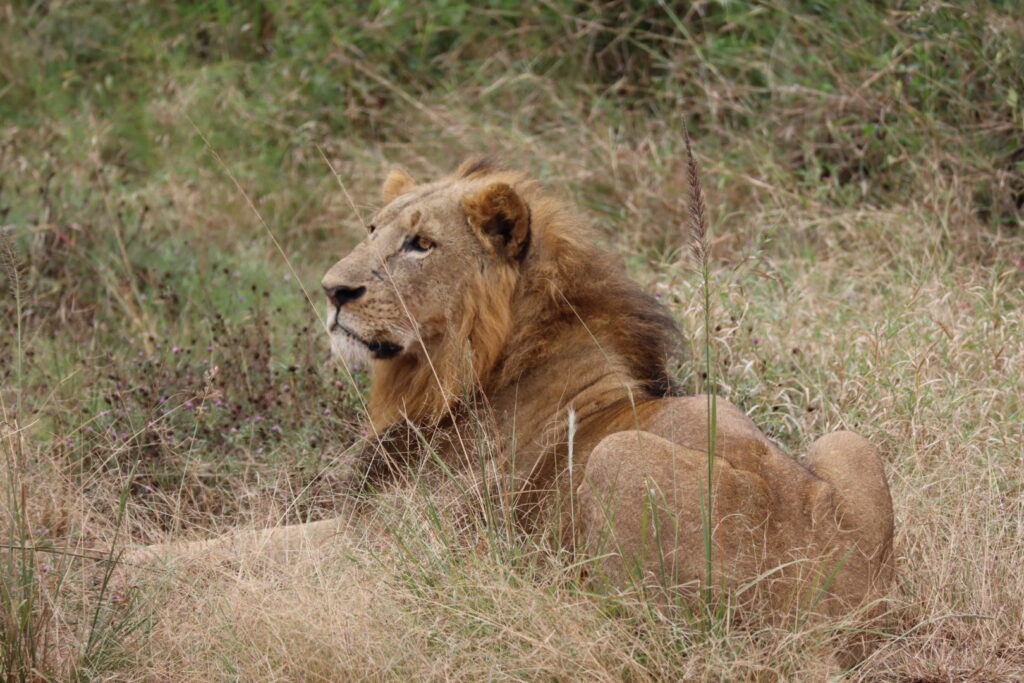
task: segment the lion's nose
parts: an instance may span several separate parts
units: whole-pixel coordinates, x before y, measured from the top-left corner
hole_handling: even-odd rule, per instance
[[[324,287],[325,291],[329,299],[336,307],[340,307],[347,303],[358,299],[364,295],[366,291],[366,287],[362,286],[358,287],[336,286],[334,287]]]

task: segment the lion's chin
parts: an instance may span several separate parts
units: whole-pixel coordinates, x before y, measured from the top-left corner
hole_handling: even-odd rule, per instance
[[[369,350],[365,345],[340,329],[335,329],[330,334],[330,342],[332,354],[344,362],[349,365],[363,365],[368,364],[372,357]]]
[[[371,360],[383,360],[393,358],[400,354],[403,350],[403,346],[389,341],[365,341],[337,325],[330,333],[330,340],[332,353],[350,365],[359,364],[366,364]]]

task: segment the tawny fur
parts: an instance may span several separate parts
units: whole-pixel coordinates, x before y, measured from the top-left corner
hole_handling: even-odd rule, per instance
[[[707,500],[707,397],[674,398],[666,365],[679,335],[666,311],[627,277],[620,260],[598,247],[593,234],[567,205],[545,194],[536,181],[475,158],[437,182],[418,186],[404,170],[392,171],[381,193],[387,205],[375,217],[372,234],[324,275],[326,291],[356,293],[332,298],[331,333],[373,356],[369,419],[378,435],[409,424],[424,434],[455,429],[469,418],[468,406],[483,406],[523,520],[533,520],[550,508],[566,511],[567,537],[596,558],[594,578],[621,585],[640,581],[694,591],[707,579],[702,510]],[[718,399],[711,517],[713,582],[729,591],[763,577],[737,598],[741,602],[756,595],[778,610],[798,606],[826,614],[851,609],[884,595],[892,579],[892,506],[881,460],[872,445],[849,431],[828,435],[811,445],[806,466],[783,453],[733,405]],[[329,534],[336,524],[320,523],[248,536],[273,546]],[[576,423],[570,472],[568,434],[570,411]]]

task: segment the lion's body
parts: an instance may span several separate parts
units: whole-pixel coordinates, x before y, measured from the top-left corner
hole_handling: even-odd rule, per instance
[[[569,512],[572,537],[600,560],[596,572],[616,584],[638,578],[693,587],[706,578],[705,511],[708,503],[708,399],[671,397],[666,364],[677,334],[668,313],[629,279],[619,261],[595,245],[590,233],[565,205],[544,195],[536,182],[478,161],[435,183],[417,186],[405,172],[394,171],[383,186],[386,205],[378,215],[371,235],[326,273],[323,284],[331,299],[332,346],[374,359],[369,418],[377,434],[411,424],[418,433],[458,430],[471,402],[476,416],[485,415],[500,455],[499,470],[509,474],[526,513],[555,506]],[[848,431],[827,436],[811,447],[807,467],[781,452],[736,407],[719,399],[711,497],[712,564],[717,582],[735,586],[764,575],[770,602],[780,607],[805,594],[818,611],[851,608],[882,593],[891,579],[892,509],[881,461],[869,443]]]

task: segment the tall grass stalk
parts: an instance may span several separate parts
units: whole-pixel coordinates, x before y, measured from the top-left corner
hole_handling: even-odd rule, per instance
[[[703,319],[704,331],[703,346],[705,371],[704,390],[707,397],[708,424],[707,439],[707,486],[702,505],[702,526],[705,560],[705,575],[704,598],[709,609],[713,598],[713,520],[714,500],[713,483],[717,428],[716,386],[713,375],[713,344],[711,326],[712,311],[709,264],[710,252],[707,230],[706,206],[699,176],[699,168],[694,154],[688,129],[684,120],[683,129],[687,158],[688,228],[693,257],[700,272],[703,298]]]

